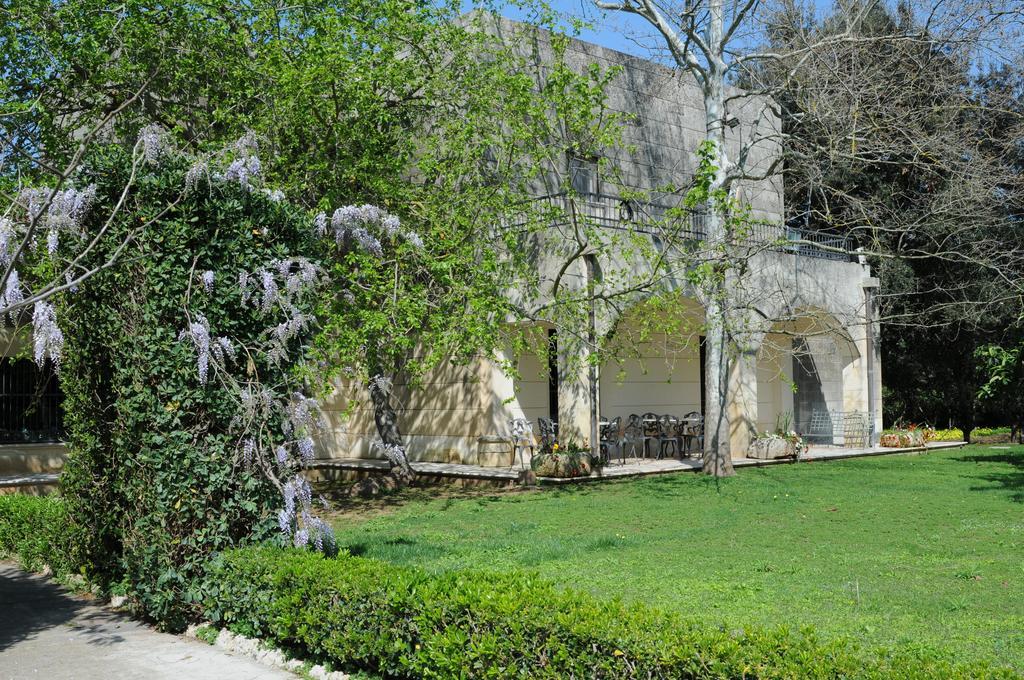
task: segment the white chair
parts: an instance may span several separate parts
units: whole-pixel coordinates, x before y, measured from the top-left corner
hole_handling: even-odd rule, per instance
[[[525,449],[529,449],[532,458],[534,454],[535,441],[531,422],[524,418],[514,418],[509,421],[510,429],[510,436],[513,448],[512,459],[510,462],[510,467],[514,467],[516,454],[519,455],[521,469],[526,469],[524,453]]]

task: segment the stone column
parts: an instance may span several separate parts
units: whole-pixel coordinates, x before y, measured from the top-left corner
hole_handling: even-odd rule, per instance
[[[735,459],[747,457],[752,437],[756,432],[758,416],[757,377],[757,348],[752,345],[738,349],[730,374],[730,389],[731,401],[729,405],[730,421],[730,445],[731,457]]]
[[[573,351],[578,352],[578,356],[566,356],[565,351],[560,344],[558,360],[558,442],[563,448],[571,441],[584,448],[590,444],[591,430],[591,389],[588,377],[589,369],[586,350],[576,347]]]
[[[870,445],[874,446],[878,445],[883,426],[881,362],[880,321],[878,306],[874,299],[879,287],[879,279],[870,276],[862,282],[865,302],[865,347],[867,394],[868,408],[873,418],[873,422]]]

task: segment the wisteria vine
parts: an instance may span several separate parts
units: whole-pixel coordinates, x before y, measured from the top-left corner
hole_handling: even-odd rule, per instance
[[[265,384],[255,366],[279,367],[302,360],[306,353],[305,341],[318,326],[311,301],[328,279],[315,262],[303,257],[277,257],[250,271],[223,272],[194,263],[195,279],[185,306],[186,322],[177,339],[194,350],[196,376],[201,386],[215,381],[234,395],[237,407],[228,429],[234,437],[238,463],[263,472],[282,493],[282,506],[276,515],[282,536],[294,545],[326,550],[335,544],[330,526],[317,515],[311,486],[301,471],[315,460],[315,441],[324,423],[319,402],[307,395],[290,370],[272,372],[280,384]],[[87,237],[82,223],[96,199],[96,185],[78,188],[69,184],[59,188],[25,188],[0,219],[0,313],[16,322],[23,308],[32,305],[33,358],[40,366],[49,359],[59,369],[64,341],[55,306],[49,297],[33,296],[25,289],[17,265],[30,254],[54,258],[73,241]],[[374,205],[348,205],[311,217],[309,227],[317,237],[331,240],[341,250],[359,249],[378,258],[401,241],[418,250],[423,247],[422,239],[396,216]],[[265,186],[256,136],[247,134],[223,151],[192,160],[183,182],[185,194],[216,183],[236,183],[245,193],[277,203],[287,200],[282,191]],[[247,344],[219,333],[209,318],[196,308],[216,294],[235,293],[245,309],[266,319],[267,327]],[[141,129],[134,151],[137,163],[155,166],[177,155],[164,129],[154,125]],[[68,269],[62,289],[73,294],[79,282]]]
[[[312,546],[321,551],[335,545],[331,527],[317,515],[311,486],[301,471],[315,459],[315,440],[324,423],[319,403],[297,386],[262,384],[249,363],[241,361],[241,354],[261,365],[279,366],[304,356],[303,340],[318,325],[308,303],[326,280],[317,264],[303,257],[274,258],[255,270],[237,272],[233,286],[245,308],[264,317],[269,322],[258,343],[245,347],[215,333],[205,315],[193,314],[178,340],[190,343],[196,354],[197,377],[202,385],[214,377],[237,396],[238,409],[230,429],[238,435],[237,447],[241,464],[261,469],[281,490],[283,503],[277,517],[281,534],[295,546]],[[331,237],[340,248],[359,248],[374,256],[383,256],[385,244],[401,238],[417,249],[423,246],[419,234],[404,228],[399,218],[374,205],[338,207],[329,219],[325,212],[312,217],[310,227],[317,237]],[[216,171],[216,159],[206,159],[193,164],[185,179],[187,191],[193,191],[203,182],[235,182],[248,193],[261,193],[274,203],[286,199],[281,192],[262,186],[262,166],[257,156],[258,144],[250,134],[234,144],[225,171]],[[206,270],[199,273],[196,287],[209,295],[232,279],[229,274]],[[287,371],[285,383],[295,382]],[[271,423],[279,423],[279,430],[272,429]]]

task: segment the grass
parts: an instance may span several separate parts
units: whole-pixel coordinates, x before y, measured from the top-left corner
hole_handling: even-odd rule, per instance
[[[691,473],[528,492],[447,495],[420,491],[386,501],[383,512],[350,507],[335,519],[340,544],[353,553],[431,569],[532,570],[565,585],[606,596],[644,601],[718,625],[814,626],[825,636],[849,636],[868,645],[926,645],[944,650],[959,660],[985,659],[1024,670],[1024,447],[998,448],[976,446],[951,451],[748,469],[720,483]]]

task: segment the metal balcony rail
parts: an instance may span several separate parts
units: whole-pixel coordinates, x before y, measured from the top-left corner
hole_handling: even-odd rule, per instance
[[[535,200],[557,210],[566,221],[574,209],[583,217],[604,228],[626,230],[660,236],[664,233],[663,226],[671,219],[686,219],[678,235],[681,239],[705,240],[707,235],[706,214],[698,210],[693,210],[662,200],[643,200],[623,199],[615,195],[598,193],[570,197],[565,194],[554,194],[539,197]],[[853,243],[848,237],[815,231],[807,231],[779,225],[754,224],[744,240],[753,244],[767,244],[767,249],[779,252],[787,252],[811,258],[838,261],[848,261],[852,259]]]

